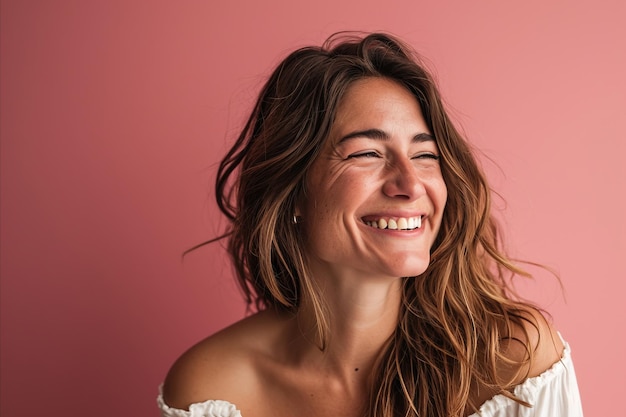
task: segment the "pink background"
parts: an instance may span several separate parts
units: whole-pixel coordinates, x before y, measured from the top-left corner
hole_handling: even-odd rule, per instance
[[[563,277],[564,296],[550,274],[539,271],[534,282],[522,285],[523,292],[547,308],[573,349],[586,416],[612,415],[619,409],[626,383],[624,291],[626,244],[624,112],[626,108],[626,9],[622,1],[427,2],[409,1],[249,1],[163,1],[1,0],[1,416],[6,417],[41,415],[154,416],[157,388],[173,359],[192,343],[243,316],[244,310],[219,244],[180,259],[181,251],[216,234],[222,225],[211,196],[216,162],[232,139],[266,74],[292,48],[322,41],[328,34],[341,29],[386,30],[400,35],[424,54],[436,70],[444,95],[473,142],[484,154],[484,165],[504,201],[497,202],[505,221],[511,254],[552,266]]]

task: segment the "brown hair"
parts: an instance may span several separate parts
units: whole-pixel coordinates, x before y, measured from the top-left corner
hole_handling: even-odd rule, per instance
[[[471,150],[446,113],[434,81],[411,49],[390,35],[375,33],[363,36],[342,34],[334,35],[320,47],[306,47],[294,51],[279,64],[263,88],[251,114],[236,142],[220,164],[216,185],[217,204],[230,221],[228,248],[247,301],[259,309],[270,308],[295,312],[304,298],[314,306],[320,338],[325,341],[328,324],[323,302],[307,269],[302,236],[293,220],[297,202],[302,201],[307,173],[329,135],[340,101],[353,82],[366,77],[385,77],[400,83],[414,95],[439,148],[442,174],[448,190],[448,198],[439,234],[431,250],[431,264],[421,276],[404,278],[403,303],[396,331],[381,353],[374,376],[367,416],[460,416],[468,406],[471,384],[482,384],[506,395],[514,381],[499,381],[496,364],[508,361],[502,353],[501,342],[512,335],[512,326],[522,329],[524,304],[512,299],[507,281],[509,275],[523,273],[500,251],[497,226],[490,213],[490,190]],[[533,349],[529,349],[524,364],[530,360]],[[478,404],[469,404],[472,411]]]

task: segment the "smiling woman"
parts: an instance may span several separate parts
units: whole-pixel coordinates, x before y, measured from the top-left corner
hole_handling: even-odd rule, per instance
[[[510,275],[525,274],[509,260],[499,247],[497,226],[491,216],[489,187],[466,143],[447,117],[434,82],[411,50],[395,38],[382,34],[355,36],[341,35],[330,38],[322,47],[301,48],[288,56],[269,78],[242,133],[220,165],[217,181],[217,202],[231,224],[225,237],[243,291],[258,312],[190,348],[171,368],[157,401],[164,416],[377,416],[480,416],[582,415],[569,347],[536,308],[515,299],[507,283]]]
[[[414,97],[408,90],[396,82],[382,77],[373,77],[356,81],[346,93],[337,110],[337,116],[326,142],[307,175],[306,194],[295,212],[303,217],[302,227],[307,237],[308,268],[317,279],[352,279],[355,283],[385,277],[389,279],[404,277],[421,275],[428,267],[430,260],[430,250],[437,236],[444,210],[447,194],[439,163],[439,151]]]

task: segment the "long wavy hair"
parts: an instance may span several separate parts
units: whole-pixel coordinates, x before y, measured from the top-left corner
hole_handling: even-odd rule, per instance
[[[502,381],[498,375],[498,365],[511,363],[504,353],[504,341],[513,338],[514,329],[520,329],[525,337],[517,338],[527,349],[526,358],[514,364],[520,368],[533,358],[524,324],[524,304],[513,295],[509,281],[511,276],[524,273],[502,252],[496,223],[490,212],[492,194],[468,144],[450,120],[433,79],[415,52],[393,36],[377,33],[363,35],[340,33],[330,37],[321,47],[304,47],[293,52],[280,63],[264,86],[242,132],[219,166],[216,184],[216,196],[219,207],[229,220],[228,249],[247,302],[259,310],[271,308],[295,313],[304,299],[313,306],[320,340],[326,340],[329,324],[323,300],[307,267],[303,234],[293,220],[297,203],[303,200],[307,173],[327,139],[342,97],[355,81],[368,77],[384,77],[399,83],[414,95],[440,151],[441,170],[449,194],[440,230],[431,250],[431,264],[421,276],[403,278],[403,299],[396,330],[382,350],[375,367],[366,415],[374,417],[411,416],[457,416],[480,406],[470,401],[471,388],[478,384],[508,396],[514,381]]]

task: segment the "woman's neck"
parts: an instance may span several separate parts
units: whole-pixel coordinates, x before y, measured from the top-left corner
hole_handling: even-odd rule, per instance
[[[327,316],[329,328],[325,340],[321,340],[316,325],[315,315],[310,300],[303,300],[296,318],[294,331],[299,332],[298,343],[294,344],[291,357],[301,365],[313,367],[345,384],[352,385],[358,380],[360,385],[367,379],[384,345],[396,329],[401,299],[401,279],[384,278],[368,279],[364,277],[355,277],[351,280],[345,276],[322,280],[317,279]]]

